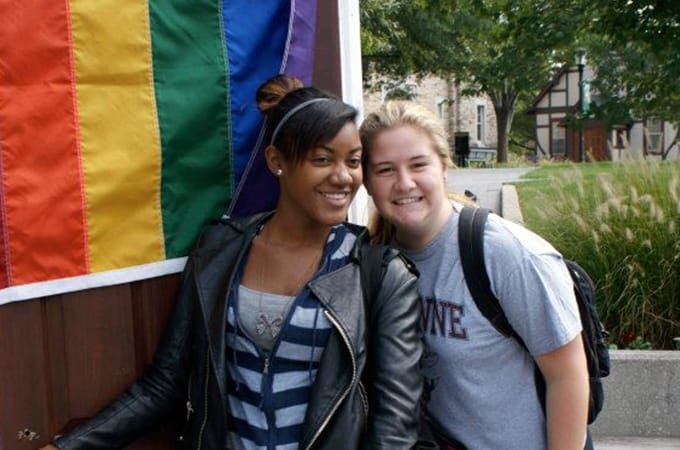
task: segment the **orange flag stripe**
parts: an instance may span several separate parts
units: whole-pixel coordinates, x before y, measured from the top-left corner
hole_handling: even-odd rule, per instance
[[[0,17],[4,18],[0,32],[0,61],[4,62],[0,70],[0,139],[2,188],[5,200],[2,215],[3,260],[7,269],[3,282],[12,285],[89,273],[84,203],[78,140],[78,131],[70,41],[68,2],[24,0],[18,14],[13,2],[0,2]]]

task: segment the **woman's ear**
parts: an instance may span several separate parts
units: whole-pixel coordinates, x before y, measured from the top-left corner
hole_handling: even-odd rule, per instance
[[[280,152],[276,147],[272,145],[268,145],[264,151],[264,155],[267,166],[271,173],[276,176],[281,173],[282,167],[282,156]]]

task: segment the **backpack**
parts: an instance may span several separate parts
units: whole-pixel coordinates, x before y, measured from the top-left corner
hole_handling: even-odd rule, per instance
[[[484,262],[483,244],[484,226],[490,210],[466,205],[460,212],[458,233],[461,261],[466,283],[478,308],[499,332],[505,336],[514,338],[527,350],[526,346],[518,334],[511,327],[497,299],[491,290],[490,283]],[[575,295],[579,310],[582,327],[582,337],[586,356],[589,375],[590,395],[588,413],[588,424],[592,423],[603,407],[604,393],[601,378],[607,377],[610,372],[610,360],[607,342],[608,333],[601,322],[596,309],[594,283],[584,269],[575,262],[565,259],[566,265],[573,282]],[[535,379],[538,396],[545,409],[545,383],[537,366],[535,366],[536,375]]]
[[[360,273],[362,292],[365,300],[364,305],[368,312],[370,308],[369,302],[377,295],[380,290],[386,266],[389,260],[396,255],[396,251],[385,245],[363,243],[361,250],[362,259],[360,266]]]

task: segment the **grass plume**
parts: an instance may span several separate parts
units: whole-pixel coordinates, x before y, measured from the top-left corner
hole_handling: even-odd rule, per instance
[[[673,338],[680,334],[680,162],[639,161],[547,165],[529,173],[525,182],[516,183],[526,226],[546,238],[566,257],[580,263],[591,275],[597,286],[598,310],[605,325],[612,334],[611,340],[624,349],[632,336],[642,336],[656,348],[675,349]]]

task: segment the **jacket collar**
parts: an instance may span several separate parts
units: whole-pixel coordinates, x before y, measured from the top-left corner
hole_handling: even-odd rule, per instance
[[[270,218],[273,211],[243,218],[223,219],[219,225],[208,227],[200,238],[193,256],[196,272],[197,285],[202,310],[210,338],[210,357],[218,379],[218,386],[224,398],[225,392],[225,338],[227,302],[228,293],[232,286],[236,272],[260,226]],[[353,224],[345,224],[358,238],[351,251],[348,265],[320,278],[313,289],[324,305],[332,311],[337,317],[342,318],[354,350],[358,350],[356,346],[358,320],[356,302],[362,295],[358,272],[362,243],[368,240],[368,234],[365,227]],[[342,286],[352,286],[350,292]]]

